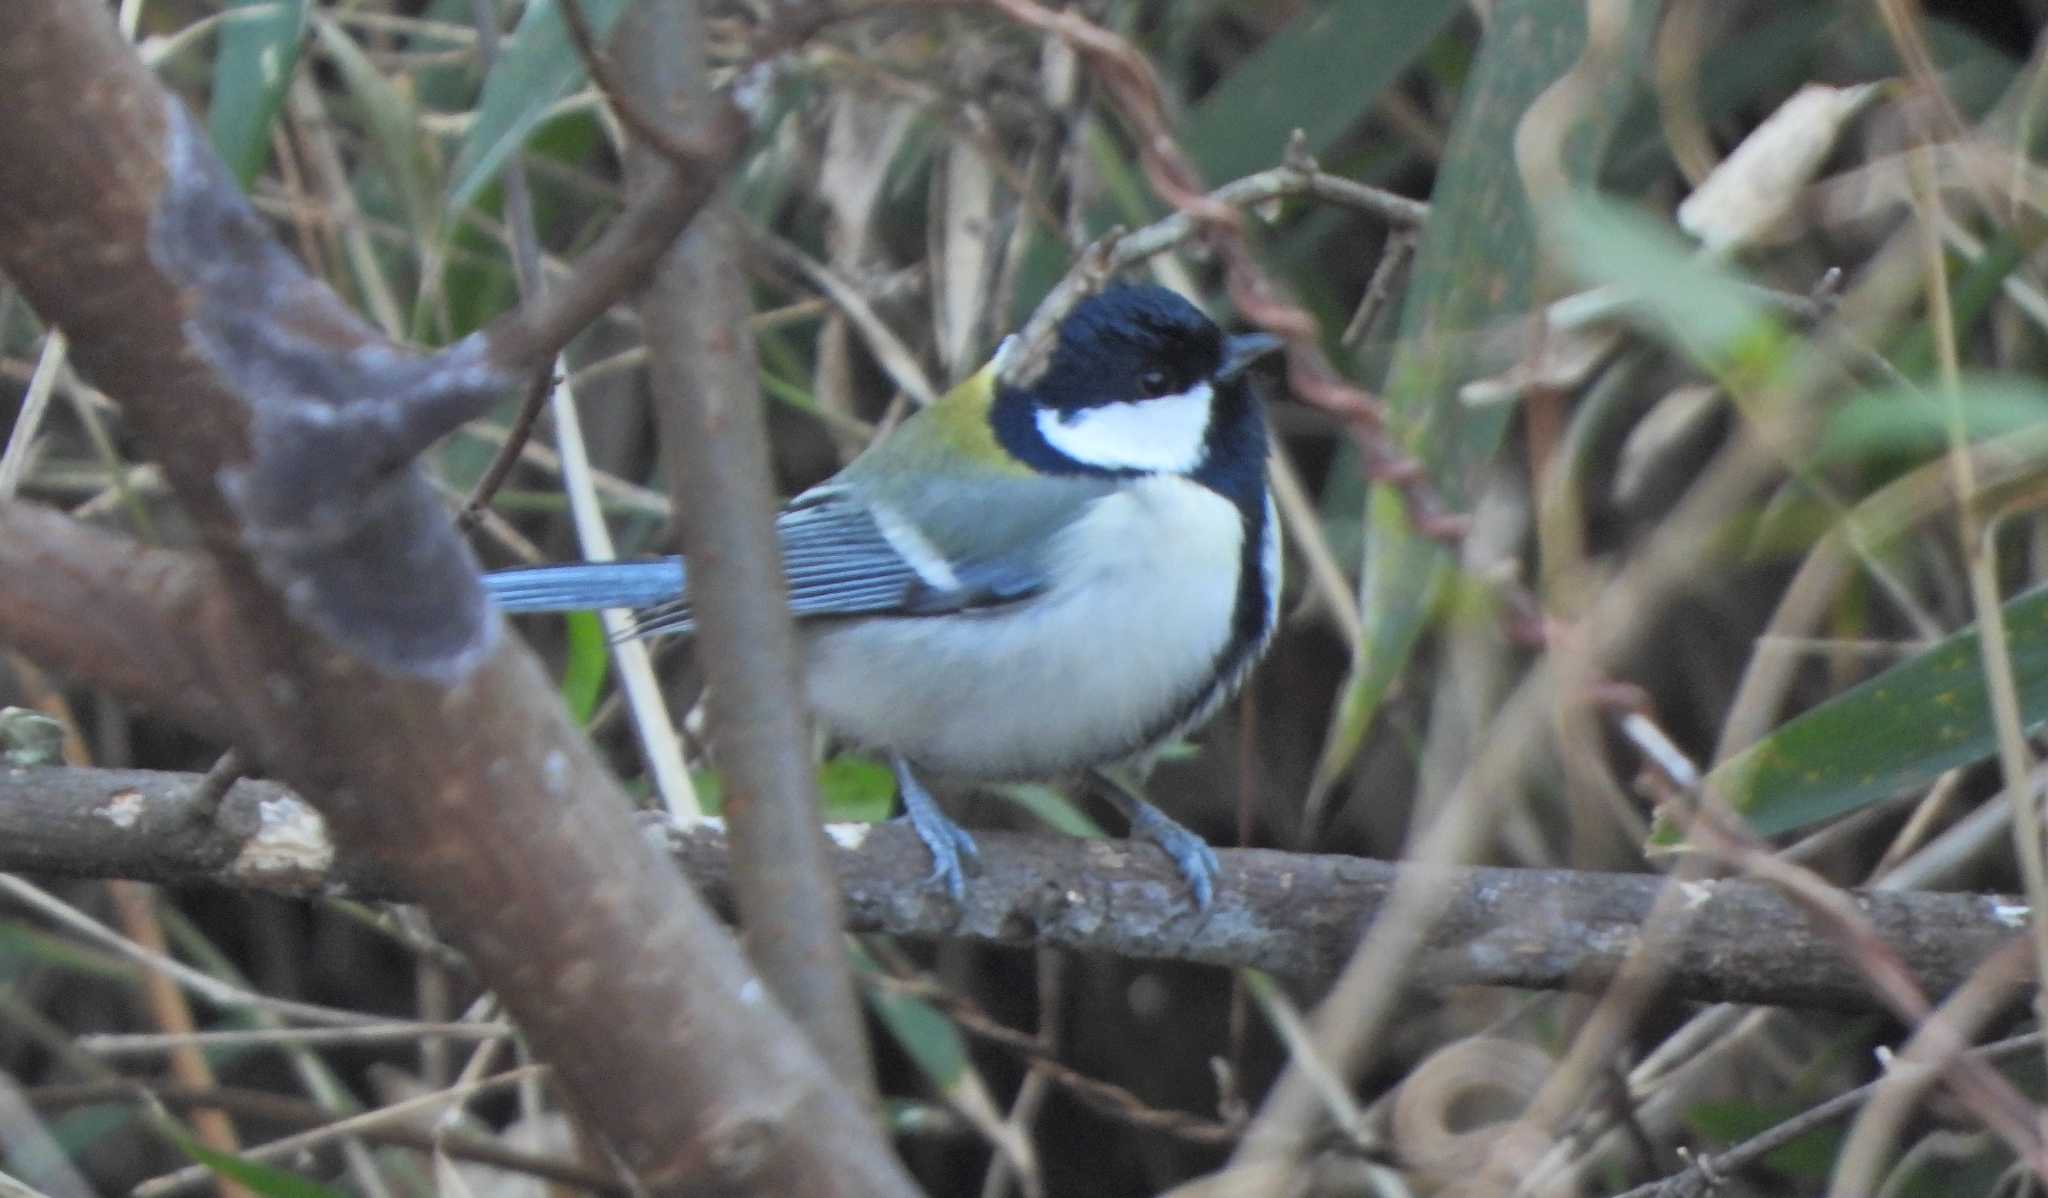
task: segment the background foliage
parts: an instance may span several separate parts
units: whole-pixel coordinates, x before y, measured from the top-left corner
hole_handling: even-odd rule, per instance
[[[2021,729],[2048,715],[2048,598],[2027,593],[2048,567],[2036,496],[2048,451],[2040,233],[2048,182],[2033,161],[2043,127],[2039,4],[1587,4],[1577,0],[1110,3],[1082,7],[1150,56],[1187,149],[1213,185],[1279,164],[1294,130],[1324,171],[1432,202],[1420,228],[1304,198],[1255,211],[1256,253],[1317,317],[1334,360],[1386,402],[1389,434],[1474,525],[1454,550],[1426,537],[1325,414],[1279,406],[1291,573],[1284,633],[1248,700],[1158,771],[1154,796],[1216,841],[1398,857],[1432,818],[1465,804],[1474,827],[1456,854],[1499,864],[1660,871],[1685,841],[1702,869],[1740,868],[1651,801],[1671,795],[1617,715],[1644,711],[1781,856],[1832,882],[2044,893],[2016,845],[2003,789],[2039,786]],[[742,222],[779,479],[791,492],[823,477],[903,414],[916,388],[965,375],[1096,237],[1164,217],[1120,124],[1072,53],[974,6],[900,6],[838,24],[761,64],[762,14],[738,4],[715,13],[713,59],[748,99],[755,130],[729,185]],[[619,208],[619,139],[550,3],[129,0],[118,8],[154,67],[204,113],[217,147],[302,258],[394,337],[449,343],[514,301],[501,170],[519,156],[550,261],[571,259]],[[879,941],[861,951],[896,1130],[931,1193],[1150,1194],[1214,1167],[1280,1068],[1291,994],[1209,969]],[[1706,1008],[1654,1002],[1564,1116],[1549,1164],[1583,1192],[1611,1192],[1678,1169],[1677,1146],[1715,1151],[1875,1076],[1872,1050],[1903,1036],[1888,1018]],[[192,892],[143,902],[81,884],[65,897],[197,966],[282,997],[431,1021],[487,1016],[487,1000],[404,914]],[[162,1055],[110,1057],[100,1032],[176,1028],[134,965],[14,915],[0,925],[0,1102],[64,1081],[169,1076]],[[9,292],[0,305],[8,457],[23,493],[173,544],[181,521],[118,421]],[[672,544],[631,316],[615,311],[569,357],[594,481],[622,553]],[[1405,1000],[1355,1092],[1375,1116],[1444,1076],[1439,1050],[1484,1033],[1560,1059],[1587,1025],[1586,999],[1473,991]],[[448,1085],[474,1059],[475,1041],[417,1037],[373,1045],[207,1049],[212,1077],[349,1111]],[[112,1100],[7,1120],[6,1171],[54,1195],[124,1187],[209,1151]],[[9,660],[1,697],[64,715],[79,760],[203,771],[217,749]],[[400,1193],[509,1185],[412,1149],[357,1146],[224,1173],[256,1193],[322,1192],[306,1181]],[[2006,1144],[1939,1103],[1910,1127],[1888,1193],[2017,1193]],[[578,555],[547,426],[474,536],[492,564]],[[593,620],[526,627],[561,673],[563,695],[630,779],[645,772]],[[1093,834],[1095,809],[1065,791],[1029,786],[958,799],[967,820]],[[1734,1183],[1733,1192],[1817,1191],[1838,1163],[1836,1123],[1782,1147]],[[1029,1072],[1017,1054],[961,1033],[959,1000],[1042,1039],[1066,1068],[1123,1088],[1117,1099]],[[527,1146],[574,1151],[538,1087],[472,1104],[476,1130]],[[833,749],[820,766],[829,815],[870,820],[888,809],[887,771]],[[433,463],[456,506],[505,440],[510,411],[448,440]],[[1368,1182],[1358,1156],[1336,1150],[1311,1180],[1322,1189],[1477,1182],[1458,1155]],[[1780,132],[1762,166],[1729,155],[1804,87],[1875,84]],[[1199,252],[1152,261],[1156,276],[1229,314],[1214,261]],[[678,713],[701,697],[688,652],[663,651],[662,676]],[[201,1027],[262,1027],[262,1011],[201,1008]],[[1471,794],[1474,763],[1511,751],[1516,767]],[[690,766],[712,801],[718,781],[686,722]],[[242,1114],[236,1130],[253,1143],[290,1121]],[[1697,198],[1724,158],[1735,201]],[[477,9],[510,34],[485,63]],[[1543,716],[1517,725],[1500,714],[1527,693]],[[625,2],[586,0],[601,30]],[[2032,1094],[2038,1059],[2007,1067]]]

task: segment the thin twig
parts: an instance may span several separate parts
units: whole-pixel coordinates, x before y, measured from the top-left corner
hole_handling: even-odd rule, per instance
[[[636,139],[666,158],[677,170],[696,170],[702,167],[703,148],[674,131],[687,125],[670,118],[659,118],[642,111],[626,83],[618,78],[607,55],[595,43],[594,35],[578,0],[560,0],[559,7],[569,34],[592,81],[627,131]]]
[[[656,675],[648,642],[633,636],[634,620],[630,613],[614,609],[599,613],[620,672],[620,680],[660,801],[672,819],[687,820],[702,818],[703,808],[685,761],[681,739]],[[564,487],[568,494],[580,549],[586,560],[600,561],[616,558],[616,552],[590,477],[589,460],[574,392],[564,383],[552,389],[551,398]]]
[[[1922,1022],[1904,1048],[1885,1062],[1886,1068],[1837,1155],[1829,1193],[1835,1198],[1855,1198],[1878,1192],[1877,1181],[1912,1107],[1931,1084],[1943,1079],[1962,1101],[1973,1107],[1968,1080],[1972,1074],[1996,1076],[1986,1057],[1969,1052],[1969,1043],[1983,1023],[2007,1007],[2026,989],[2031,969],[2029,940],[2019,936]],[[2019,1149],[2020,1161],[2038,1177],[2048,1176],[2038,1144],[2038,1114],[2023,1098],[2009,1123],[1986,1119],[1992,1130]],[[2037,1138],[2031,1152],[2015,1135]]]
[[[1677,1198],[1708,1193],[1710,1179],[1726,1179],[1792,1142],[1851,1113],[1868,1101],[1888,1079],[1882,1077],[1835,1096],[1719,1153],[1693,1155],[1686,1170],[1617,1194],[1613,1198]],[[1969,1049],[1967,1054],[1988,1062],[2041,1048],[2048,1036],[2037,1031]]]
[[[170,1083],[123,1079],[42,1086],[26,1091],[27,1096],[39,1109],[62,1110],[113,1103],[158,1103],[179,1110],[208,1106],[229,1110],[264,1123],[317,1128],[332,1124],[332,1113],[310,1103],[262,1091],[230,1087],[196,1090]],[[627,1198],[636,1193],[614,1175],[572,1162],[506,1148],[497,1141],[467,1134],[431,1134],[406,1121],[360,1128],[356,1133],[362,1140],[423,1151],[442,1150],[452,1157],[579,1188],[612,1198]]]
[[[1947,1081],[1955,1095],[1974,1109],[1967,1077],[1984,1073],[1998,1077],[1986,1060],[1970,1053],[1970,1044],[1981,1025],[2008,1008],[2033,976],[2031,943],[2021,935],[1990,960],[1922,1022],[1904,1048],[1893,1055],[1879,1054],[1885,1070],[1863,1111],[1855,1117],[1837,1155],[1829,1189],[1832,1198],[1857,1198],[1878,1192],[1878,1181],[1912,1110],[1934,1082]],[[2040,1115],[2023,1099],[2009,1125],[1988,1119],[1992,1131],[2019,1149],[2019,1162],[2040,1178],[2048,1178],[2048,1168],[2037,1146],[2032,1152],[2015,1141],[2015,1134],[2040,1136]]]
[[[657,795],[672,818],[691,819],[701,816],[702,807],[684,757],[682,743],[654,671],[649,646],[630,636],[631,615],[614,610],[600,613]],[[561,478],[581,552],[587,560],[608,560],[617,556],[597,495],[574,392],[565,381],[565,363],[561,359],[536,371],[521,410],[493,467],[507,470],[524,445],[544,401],[553,410]],[[523,165],[514,160],[505,171],[506,217],[513,244],[516,273],[523,300],[530,302],[548,293],[535,217]],[[566,0],[561,9],[593,74],[603,67],[576,0]],[[672,158],[673,169],[683,170],[687,164]],[[479,32],[492,28],[489,21],[480,21]],[[478,493],[488,496],[481,482]]]
[[[68,355],[68,342],[61,330],[52,329],[45,336],[38,362],[22,400],[4,449],[0,451],[0,501],[12,499],[27,468],[30,452],[49,406],[49,401]]]
[[[1346,1080],[1320,1052],[1311,1029],[1293,1002],[1264,974],[1246,969],[1240,972],[1249,995],[1265,1016],[1268,1024],[1285,1048],[1292,1068],[1297,1070],[1329,1116],[1334,1134],[1360,1151],[1370,1154],[1379,1150],[1378,1140]]]
[[[165,957],[168,947],[157,909],[156,891],[142,884],[116,880],[106,884],[114,910],[125,934],[143,950]],[[171,1036],[191,1034],[197,1026],[185,995],[162,971],[150,971],[143,979],[143,997],[155,1025]],[[242,1135],[227,1111],[201,1108],[191,1112],[191,1122],[200,1142],[212,1151],[231,1154],[241,1150]],[[190,1043],[172,1048],[169,1054],[169,1072],[175,1081],[201,1088],[210,1088],[218,1083],[211,1061]],[[235,1180],[223,1180],[220,1186],[221,1198],[254,1198],[257,1192]]]
[[[1943,1052],[1939,1031],[1929,1031],[1941,1021],[1911,969],[1877,933],[1853,899],[1810,871],[1782,860],[1751,840],[1710,807],[1691,828],[1702,845],[1754,875],[1783,888],[1830,937],[1841,943],[1849,959],[1868,977],[1874,990],[1898,1015],[1919,1025],[1931,1052]],[[1978,1060],[1958,1060],[1949,1081],[1959,1099],[2031,1165],[2048,1177],[2048,1149],[2028,1101],[2005,1078]],[[2010,941],[1974,971],[1971,978],[1950,1001],[1981,1004],[1987,1000],[1976,991],[1997,983],[2013,956]],[[1990,1012],[1982,1012],[1966,1022],[1972,1027]]]
[[[1997,575],[1997,514],[1984,512],[1969,444],[1946,256],[1936,228],[1942,201],[1932,173],[1931,151],[1924,145],[1909,150],[1907,160],[1926,278],[1925,287],[1946,420],[1948,454],[1958,497],[1956,512],[1971,602],[1979,633],[1979,652],[1992,715],[2005,798],[2013,810],[2012,831],[2021,878],[2034,917],[2029,920],[2036,977],[2048,987],[2048,852],[2044,852],[2041,796],[2034,773],[2035,758],[2028,744]],[[1903,4],[1881,4],[1902,51],[1917,45],[1921,58],[1908,57],[1909,65],[1924,69],[1925,45],[1908,36],[1918,28]],[[2036,1014],[2048,1013],[2048,992],[2036,989]],[[1935,86],[1929,76],[1920,80],[1923,91]]]
[[[39,887],[11,874],[0,873],[0,891],[87,939],[149,969],[160,971],[201,998],[224,1008],[253,1008],[309,1023],[332,1026],[355,1026],[380,1022],[379,1018],[329,1007],[269,997],[224,982],[164,955],[149,951]]]
[[[669,514],[669,501],[661,492],[624,479],[614,473],[592,467],[592,482],[609,507],[636,516],[662,519]],[[520,448],[520,459],[557,476],[563,471],[560,456],[544,443],[529,440]],[[487,420],[477,420],[464,425],[460,432],[488,443],[504,446],[510,438],[510,430]],[[565,382],[574,390],[583,390],[604,377],[607,372],[602,364],[574,371]],[[629,355],[636,358],[631,367],[638,368],[645,361],[645,347],[637,347],[626,354],[612,356],[607,362],[616,362]],[[552,383],[552,364],[549,372]]]
[[[1060,1049],[1059,1029],[1061,1025],[1067,957],[1056,950],[1040,949],[1035,954],[1038,1008],[1038,1030],[1035,1042],[1049,1055],[1056,1056]],[[1013,1177],[1026,1198],[1041,1198],[1045,1190],[1042,1169],[1035,1158],[1018,1160],[1008,1153],[994,1153],[980,1189],[981,1198],[1004,1198]],[[1020,1084],[1005,1119],[1005,1125],[1019,1141],[1028,1145],[1030,1130],[1054,1084],[1049,1072],[1034,1065]]]
[[[400,1021],[387,1023],[337,1027],[290,1027],[203,1031],[180,1034],[132,1033],[87,1033],[76,1038],[79,1049],[109,1057],[162,1054],[185,1044],[206,1048],[287,1047],[380,1044],[411,1041],[429,1037],[471,1040],[507,1038],[515,1033],[509,1024],[460,1022],[431,1023]]]
[[[338,1139],[443,1110],[450,1105],[518,1083],[547,1071],[547,1066],[529,1066],[515,1069],[487,1078],[422,1095],[334,1121],[323,1126],[267,1142],[244,1151],[238,1159],[254,1162],[266,1162],[282,1159]],[[135,1198],[165,1198],[207,1184],[218,1176],[210,1165],[198,1164],[143,1181],[131,1190]]]
[[[1356,347],[1372,332],[1382,314],[1390,309],[1396,281],[1412,261],[1419,247],[1421,238],[1418,230],[1408,229],[1390,233],[1353,315],[1340,336],[1340,343],[1348,347]]]
[[[195,785],[192,797],[194,818],[211,820],[219,804],[236,782],[247,774],[247,762],[240,750],[230,747],[221,754]]]
[[[965,1031],[1018,1055],[1092,1109],[1123,1122],[1200,1144],[1231,1144],[1242,1129],[1194,1114],[1155,1108],[1125,1088],[1088,1076],[1061,1062],[1039,1038],[1011,1028],[990,1017],[970,1000],[938,986],[883,976],[880,984],[911,994],[941,1009]]]
[[[1017,368],[1028,373],[1031,365],[1030,353],[1049,349],[1050,332],[1074,305],[1114,274],[1182,246],[1205,233],[1199,219],[1186,210],[1178,210],[1148,225],[1109,237],[1086,253],[1083,267],[1071,272],[1050,292],[1021,331]],[[1253,207],[1284,198],[1310,197],[1379,216],[1406,229],[1427,221],[1427,204],[1321,172],[1311,159],[1298,158],[1224,184],[1202,198],[1205,204],[1225,211]]]
[[[1467,770],[1430,819],[1412,829],[1404,857],[1434,866],[1469,857],[1492,831],[1503,796],[1517,791],[1535,746],[1553,727],[1560,694],[1577,701],[1584,685],[1622,656],[1645,631],[1645,613],[1660,609],[1663,600],[1697,572],[1696,547],[1735,511],[1748,505],[1759,483],[1774,471],[1762,448],[1740,438],[1723,451],[1666,522],[1665,534],[1634,559],[1601,592],[1568,637],[1555,639],[1501,707]],[[1425,930],[1436,927],[1454,897],[1441,890],[1435,871],[1423,870],[1401,881],[1352,954],[1336,984],[1319,1008],[1316,1029],[1326,1054],[1354,1070],[1383,1045],[1381,1034],[1429,941]],[[1290,1159],[1308,1141],[1322,1107],[1315,1091],[1296,1071],[1289,1071],[1268,1095],[1235,1161]]]
[[[519,460],[553,385],[553,363],[534,368],[504,442],[461,508],[456,519],[457,528],[466,532],[476,527],[482,515]],[[513,246],[516,277],[522,297],[534,296],[546,288],[531,200],[522,161],[515,154],[504,169],[504,206]],[[489,0],[472,0],[479,71],[487,76],[496,62],[499,45],[496,5]],[[571,1],[563,10],[573,29],[582,30],[580,9]]]
[[[745,234],[749,247],[783,268],[797,274],[821,292],[861,334],[877,362],[896,384],[920,406],[929,406],[939,394],[920,364],[917,356],[875,312],[857,286],[827,264],[816,259],[792,243],[744,219],[736,219],[737,227]]]
[[[478,480],[459,512],[456,522],[459,529],[469,531],[480,523],[482,515],[524,454],[530,437],[555,383],[554,370],[552,364],[533,372],[516,414],[497,453]]]
[[[100,1191],[88,1181],[66,1147],[30,1103],[12,1072],[0,1072],[0,1145],[10,1166],[27,1169],[45,1190],[32,1189],[5,1173],[0,1173],[0,1198],[90,1198]],[[249,1191],[237,1185],[231,1195],[224,1184],[222,1198],[247,1198]],[[226,1116],[215,1108],[196,1114],[226,1120]]]

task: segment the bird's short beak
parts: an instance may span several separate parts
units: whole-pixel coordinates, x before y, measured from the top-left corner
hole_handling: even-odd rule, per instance
[[[1228,337],[1225,342],[1223,362],[1216,375],[1220,380],[1228,381],[1243,373],[1254,362],[1284,347],[1284,343],[1277,337],[1264,333],[1250,333]]]

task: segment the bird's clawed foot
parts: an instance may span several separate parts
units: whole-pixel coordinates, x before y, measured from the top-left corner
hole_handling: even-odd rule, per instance
[[[963,902],[965,891],[965,866],[978,860],[979,851],[972,835],[942,812],[931,794],[914,776],[907,761],[899,757],[891,760],[907,819],[932,855],[934,867],[924,884],[942,886],[956,904]]]
[[[1105,770],[1096,772],[1107,785],[1107,796],[1129,820],[1133,835],[1152,841],[1165,853],[1188,883],[1197,910],[1206,911],[1212,902],[1220,863],[1214,851],[1202,837],[1170,817],[1140,796],[1131,780]]]

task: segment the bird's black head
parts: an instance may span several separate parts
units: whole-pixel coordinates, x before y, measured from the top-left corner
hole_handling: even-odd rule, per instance
[[[1174,473],[1198,477],[1219,453],[1235,461],[1251,457],[1260,461],[1260,489],[1265,435],[1256,400],[1242,374],[1245,366],[1278,344],[1264,335],[1229,337],[1182,296],[1156,285],[1118,286],[1082,301],[1060,322],[1052,351],[1042,370],[1027,383],[999,378],[993,416],[998,436],[1009,451],[1037,469],[1058,473],[1136,474]]]
[[[1068,410],[1163,397],[1180,393],[1213,374],[1222,362],[1224,338],[1219,328],[1189,301],[1164,287],[1127,285],[1113,288],[1083,300],[1060,323],[1049,364],[1030,388],[1038,405]]]

